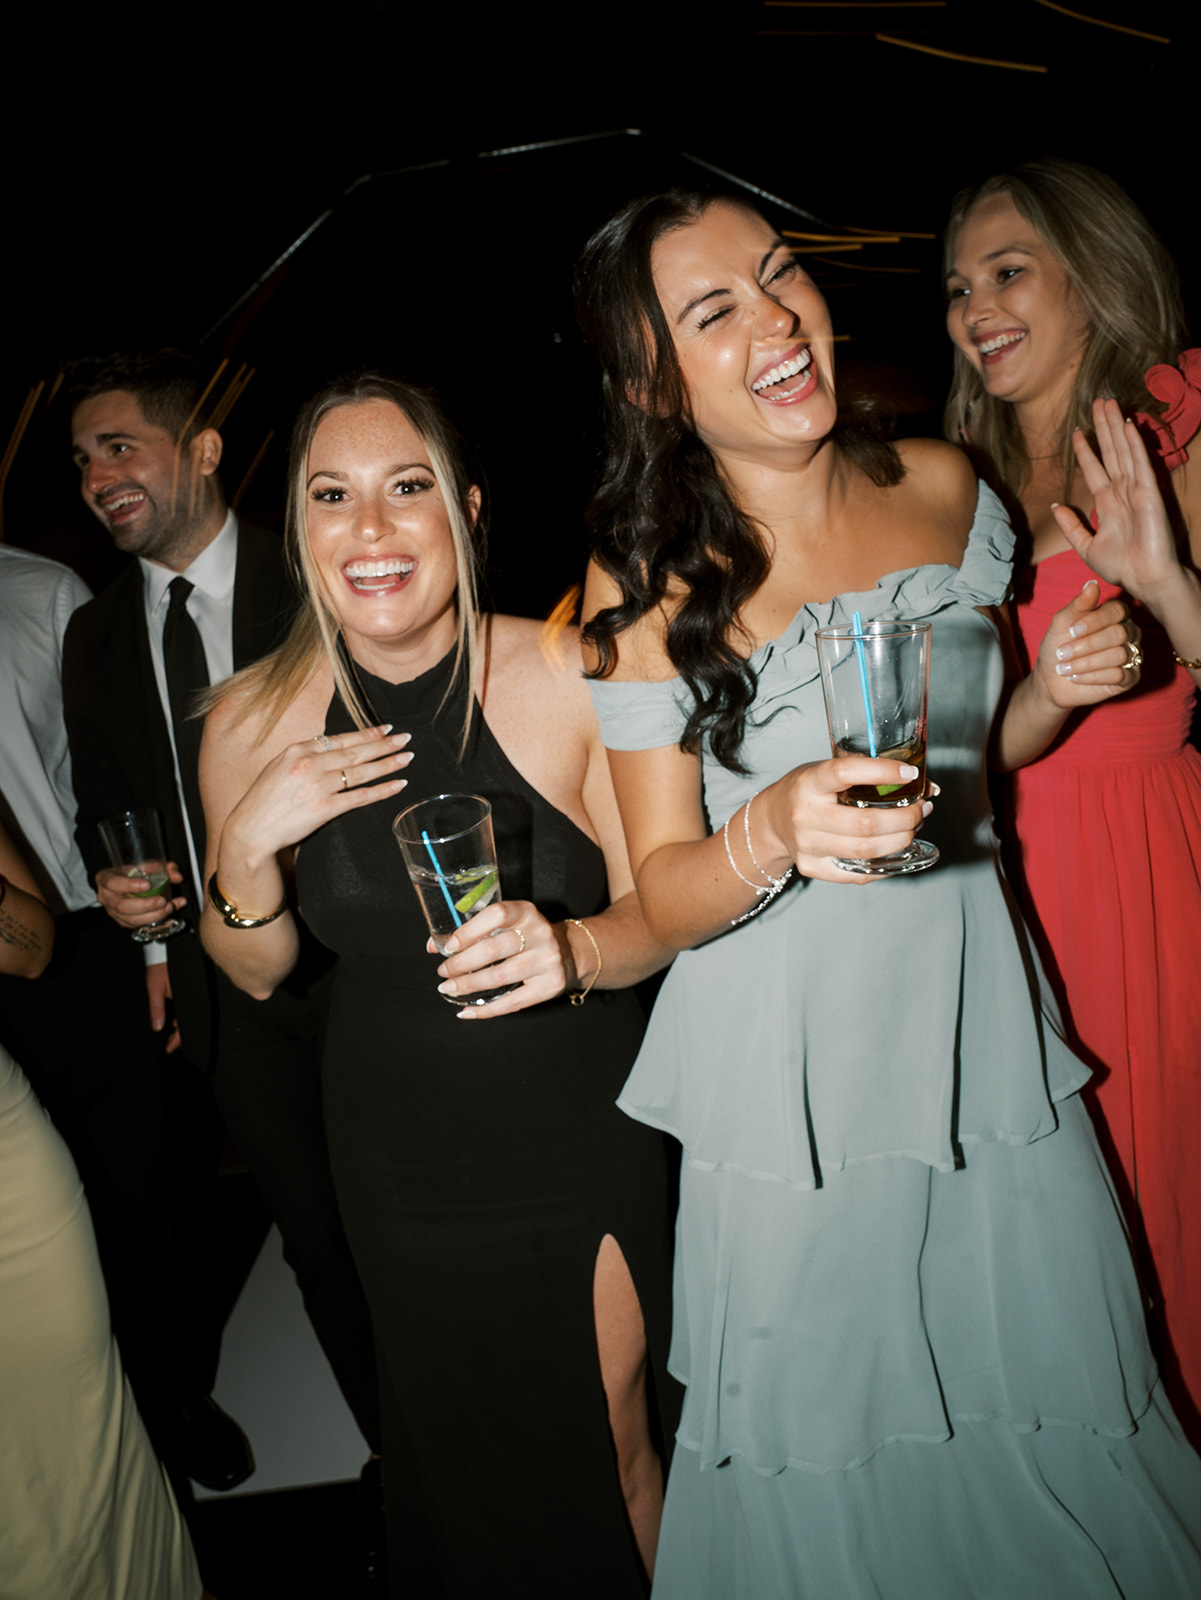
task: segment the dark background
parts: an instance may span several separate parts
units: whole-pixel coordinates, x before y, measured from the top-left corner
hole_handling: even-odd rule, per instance
[[[1127,186],[1178,256],[1190,300],[1195,291],[1189,67],[1193,34],[1179,31],[1172,9],[1079,0],[1079,18],[1037,0],[856,5],[724,0],[705,9],[649,4],[473,10],[352,0],[306,13],[258,4],[199,12],[51,13],[33,19],[39,43],[9,60],[7,361],[0,390],[5,438],[14,430],[3,495],[5,537],[69,561],[96,585],[114,571],[107,537],[79,502],[68,452],[68,415],[54,384],[65,357],[145,344],[184,343],[227,380],[254,371],[226,422],[225,488],[254,520],[279,526],[288,428],[303,394],[347,365],[380,363],[438,386],[476,447],[492,497],[491,587],[499,608],[542,615],[580,574],[586,551],[581,515],[596,464],[597,376],[574,328],[570,266],[588,232],[630,195],[723,173],[766,195],[763,208],[778,226],[854,240],[853,230],[891,230],[903,238],[846,249],[807,240],[805,261],[831,300],[839,333],[839,387],[883,394],[907,432],[935,432],[949,373],[938,236],[954,190],[996,169],[1039,154],[1069,155],[1109,170]],[[1168,36],[1169,45],[1100,23]]]

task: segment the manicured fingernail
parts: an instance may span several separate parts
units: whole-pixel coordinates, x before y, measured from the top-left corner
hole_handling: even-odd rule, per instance
[[[936,783],[931,783],[929,786],[929,792],[931,795],[936,797],[941,795],[941,786]]]
[[[444,995],[455,993],[455,986],[452,979],[442,983],[437,986],[437,992]]]
[[[1056,665],[1055,671],[1057,675],[1073,677],[1073,664],[1070,662],[1061,662]]]
[[[394,735],[392,741],[398,748],[402,748],[410,742],[411,734],[407,732]]]
[[[382,735],[386,735],[390,733],[394,725],[390,723],[379,725],[379,730]]]
[[[1074,653],[1073,647],[1069,646],[1061,647],[1056,650],[1056,660],[1070,660]]]
[[[919,776],[919,768],[903,763],[900,766],[900,776],[905,781],[911,781]]]
[[[932,814],[934,807],[931,800],[925,800],[922,806],[922,814],[923,818],[927,818]]]
[[[445,941],[444,941],[442,953],[449,955],[457,953],[461,947],[453,936]]]

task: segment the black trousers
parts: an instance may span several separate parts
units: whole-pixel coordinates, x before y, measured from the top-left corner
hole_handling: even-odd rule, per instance
[[[309,1318],[355,1420],[372,1450],[380,1448],[379,1401],[371,1318],[342,1224],[329,1165],[321,1093],[321,1059],[328,992],[332,981],[332,956],[302,934],[302,957],[296,973],[267,1001],[261,1003],[238,991],[218,972],[220,1031],[213,1088],[234,1140],[280,1230],[284,1255],[295,1274]]]

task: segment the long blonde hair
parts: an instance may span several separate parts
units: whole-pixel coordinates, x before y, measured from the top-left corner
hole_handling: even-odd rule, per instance
[[[300,608],[288,637],[276,651],[228,679],[214,691],[202,710],[235,693],[239,698],[236,722],[255,715],[269,725],[279,718],[323,664],[329,666],[337,690],[357,728],[365,729],[376,721],[360,687],[322,577],[312,557],[307,531],[307,486],[309,452],[320,421],[334,409],[380,399],[397,406],[422,439],[446,508],[455,552],[457,629],[455,662],[447,695],[462,672],[474,684],[479,613],[478,580],[483,535],[482,518],[474,517],[471,496],[473,484],[463,443],[436,397],[431,392],[379,372],[367,371],[334,380],[309,399],[296,419],[291,438],[287,510],[287,556],[301,596]],[[472,715],[472,696],[468,694],[462,738],[465,746]]]
[[[1176,266],[1169,252],[1125,190],[1111,177],[1086,165],[1061,158],[1045,158],[994,175],[955,196],[944,237],[944,268],[950,273],[959,232],[976,203],[993,195],[1009,194],[1018,212],[1037,232],[1067,276],[1089,319],[1086,341],[1056,445],[1062,459],[1062,496],[1067,499],[1076,464],[1071,445],[1072,431],[1078,427],[1091,435],[1091,405],[1096,397],[1115,397],[1127,412],[1140,410],[1157,415],[1163,408],[1145,389],[1144,374],[1154,364],[1175,360],[1185,343],[1185,323]],[[953,381],[944,416],[945,436],[983,453],[1003,485],[1018,494],[1029,480],[1030,462],[1013,406],[986,393],[979,373],[963,353],[955,349]]]

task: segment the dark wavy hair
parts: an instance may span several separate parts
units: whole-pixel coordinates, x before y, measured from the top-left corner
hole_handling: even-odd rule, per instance
[[[695,754],[705,740],[715,758],[731,771],[745,771],[739,756],[747,715],[756,691],[756,675],[739,647],[747,643],[739,615],[769,574],[770,560],[763,531],[739,507],[715,457],[692,426],[688,392],[653,280],[652,251],[664,234],[694,224],[714,204],[732,206],[758,218],[757,210],[736,196],[676,189],[631,201],[605,223],[587,242],[575,268],[575,305],[580,327],[602,368],[607,458],[587,515],[595,559],[619,586],[620,602],[598,613],[583,630],[599,656],[593,677],[604,678],[616,667],[618,635],[670,597],[673,602],[665,640],[668,657],[693,694],[695,704],[680,743]],[[904,471],[895,449],[865,426],[839,426],[834,436],[853,461],[878,485],[898,483]]]

